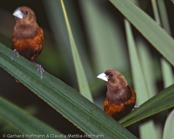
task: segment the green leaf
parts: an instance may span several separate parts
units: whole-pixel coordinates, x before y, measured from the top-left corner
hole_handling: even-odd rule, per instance
[[[127,18],[140,32],[164,57],[173,65],[174,65],[174,59],[173,55],[174,49],[174,41],[159,25],[145,13],[140,9],[128,0],[110,0],[111,3]]]
[[[138,108],[136,109],[128,115],[121,119],[119,122],[120,123],[125,127],[134,123],[138,121],[148,117],[162,111],[172,107],[174,107],[174,85],[172,85],[161,92],[157,95],[153,97],[144,103]]]
[[[174,81],[173,76],[174,78],[172,68],[170,64],[164,59],[161,60],[162,70],[164,83],[164,87],[167,87],[171,85],[171,83],[172,85]],[[161,17],[161,25],[163,25],[163,28],[170,34],[172,34],[169,23],[169,21],[166,8],[164,0],[159,0],[161,1],[157,1],[159,8],[159,13]]]
[[[64,0],[61,0],[61,3],[64,15],[67,28],[69,36],[71,48],[72,53],[73,57],[73,59],[75,67],[77,77],[80,91],[81,94],[92,102],[93,101],[89,86],[87,80],[84,70],[79,54],[77,49],[76,45],[71,29],[68,18],[65,7],[63,1]]]
[[[57,53],[58,60],[56,63],[62,63],[61,68],[66,67],[66,76],[68,73],[69,77],[69,82],[71,82],[72,86],[77,86],[77,82],[74,65],[72,56],[71,47],[69,42],[69,38],[67,30],[62,9],[61,2],[60,0],[56,1],[52,0],[54,1],[43,0],[44,8],[46,12],[50,27],[51,27],[51,32],[49,33],[53,33],[57,44],[56,46],[59,51],[53,51]],[[76,41],[76,42],[80,56],[88,81],[93,79],[97,77],[93,76],[92,69],[90,65],[89,60],[87,56],[87,52],[85,48],[86,48],[87,44],[86,38],[84,35],[83,28],[81,22],[79,22],[79,12],[74,3],[74,1],[65,1],[65,6],[67,6],[67,12],[71,26],[72,32],[73,32],[73,36]],[[49,45],[45,45],[44,50]],[[55,62],[53,59],[52,61],[55,66]],[[41,55],[37,58],[39,58],[43,55]],[[46,60],[50,60],[47,57]],[[51,21],[54,19],[54,22]],[[60,68],[58,70],[55,68],[58,71]]]
[[[20,131],[26,135],[31,135],[29,134],[38,135],[42,135],[46,137],[46,135],[50,135],[52,134],[57,135],[61,135],[61,134],[42,122],[31,116],[24,111],[13,104],[9,102],[1,97],[0,98],[0,114],[3,118],[7,120],[13,125]]]
[[[140,62],[140,57],[139,59],[138,53],[133,36],[133,35],[130,24],[127,20],[125,20],[125,24],[127,39],[128,44],[131,67],[132,71],[133,81],[135,88],[136,95],[137,97],[136,102],[138,103],[135,103],[139,105],[141,104],[150,98],[150,92],[149,94],[145,79],[143,69],[142,71],[142,66]],[[146,138],[144,137],[151,138],[156,138],[156,135],[154,126],[154,122],[151,120],[143,124],[140,124],[139,128],[140,130],[140,134],[141,138]],[[147,130],[148,129],[150,130]]]
[[[81,9],[85,27],[89,40],[91,53],[90,56],[92,57],[92,61],[94,64],[96,73],[98,74],[108,69],[117,69],[119,72],[128,68],[127,54],[125,50],[125,46],[124,30],[120,24],[119,23],[119,19],[115,19],[114,20],[113,15],[110,11],[110,9],[111,9],[109,5],[106,5],[106,1],[104,0],[81,0],[83,1],[79,1]],[[110,62],[114,60],[114,62]]]
[[[88,135],[100,135],[106,138],[117,138],[132,139],[137,138],[118,123],[99,108],[95,105],[82,96],[75,90],[58,79],[46,72],[44,72],[42,81],[40,78],[40,73],[36,72],[37,69],[35,65],[21,56],[18,58],[15,57],[13,61],[11,59],[13,52],[8,48],[0,44],[0,67],[1,67],[16,78],[18,80],[42,99],[57,111]]]
[[[174,125],[174,110],[172,110],[172,111],[169,115],[165,123],[163,137],[163,139],[173,139],[174,137],[174,131],[173,133]]]

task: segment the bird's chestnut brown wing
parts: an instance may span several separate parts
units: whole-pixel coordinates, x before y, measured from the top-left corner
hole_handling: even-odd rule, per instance
[[[41,53],[43,46],[44,37],[43,30],[39,27],[37,36],[34,38],[32,46],[33,46],[34,54],[31,58],[31,61],[35,61],[33,60]]]
[[[134,90],[129,86],[127,86],[129,89],[131,93],[131,97],[127,102],[126,100],[125,105],[132,105],[132,109],[133,108],[136,102],[136,94]]]
[[[118,104],[113,103],[109,102],[107,98],[105,99],[104,104],[104,110],[105,112],[116,120],[119,120],[120,119],[129,113],[133,108],[135,104],[136,100],[136,95],[133,89],[129,86],[127,86],[131,94],[131,96],[129,100],[124,101],[118,105]]]

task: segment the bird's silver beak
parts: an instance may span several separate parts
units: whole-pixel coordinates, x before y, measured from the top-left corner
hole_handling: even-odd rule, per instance
[[[103,80],[107,82],[108,82],[108,76],[103,72],[101,73],[96,77]]]
[[[18,18],[23,19],[23,14],[20,9],[16,9],[13,14],[13,16],[14,16]]]

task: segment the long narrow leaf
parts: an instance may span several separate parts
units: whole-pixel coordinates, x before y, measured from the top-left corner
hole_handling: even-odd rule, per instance
[[[77,49],[76,45],[71,29],[68,18],[65,7],[63,1],[64,0],[61,0],[61,3],[65,19],[65,21],[66,23],[69,36],[70,42],[73,58],[74,63],[77,77],[80,91],[81,94],[91,101],[93,101],[89,86],[87,80],[84,70],[79,54]]]
[[[174,125],[174,110],[172,110],[172,111],[168,117],[165,123],[163,137],[163,139],[173,139],[174,137],[174,131],[173,133]]]
[[[40,78],[40,73],[37,73],[36,70],[37,68],[29,61],[25,59],[21,56],[18,58],[15,57],[13,61],[11,59],[13,52],[8,48],[0,44],[0,66],[5,70],[12,75],[23,84],[31,90],[42,99],[57,111],[60,113],[88,135],[100,135],[106,138],[119,138],[132,139],[137,138],[133,135],[114,120],[95,105],[86,99],[82,96],[76,91],[58,79],[46,72],[44,72],[42,81]]]
[[[114,20],[113,15],[110,11],[110,6],[106,5],[106,1],[104,0],[83,0],[79,1],[85,26],[85,28],[88,38],[90,46],[91,54],[90,52],[90,57],[92,57],[92,60],[94,64],[94,68],[97,73],[97,74],[108,69],[117,69],[119,72],[128,68],[127,54],[125,50],[125,46],[126,46],[125,40],[123,32],[124,32],[122,27],[121,27],[119,23],[119,19],[115,19]],[[114,60],[114,62],[110,62]]]
[[[165,87],[167,87],[171,85],[172,83],[173,85],[174,80],[173,75],[172,68],[168,62],[164,59],[161,60],[162,69],[164,84]],[[161,1],[157,1],[159,8],[159,13],[161,17],[161,25],[163,25],[163,28],[170,34],[172,34],[171,31],[169,24],[169,20],[168,18],[167,11],[166,9],[164,0],[159,0]]]
[[[131,2],[128,0],[110,0],[111,3],[127,18],[142,34],[162,55],[173,65],[174,65],[174,59],[173,55],[174,51],[174,41],[160,26],[145,13]]]
[[[153,97],[144,103],[138,108],[136,109],[128,115],[119,121],[123,126],[127,126],[138,121],[150,116],[167,109],[173,107],[174,107],[174,85],[172,85],[161,92],[157,95]]]
[[[146,82],[144,77],[144,73],[142,69],[142,66],[139,59],[138,54],[138,50],[137,52],[135,42],[133,36],[133,35],[130,24],[126,19],[125,21],[125,25],[127,38],[130,58],[131,67],[132,71],[133,80],[135,88],[135,90],[137,94],[137,103],[135,103],[139,105],[141,104],[150,98],[150,93],[148,92]],[[142,124],[139,126],[141,139],[142,138],[146,138],[144,137],[151,138],[156,138],[155,130],[154,126],[154,122],[151,120],[143,124]],[[148,129],[150,130],[147,130]]]
[[[78,85],[77,84],[76,76],[74,67],[73,69],[72,67],[74,66],[72,55],[71,48],[69,41],[69,39],[67,29],[65,22],[61,4],[61,1],[59,0],[54,0],[50,1],[46,0],[43,0],[43,2],[49,23],[52,30],[51,32],[54,34],[55,40],[57,44],[56,46],[62,55],[60,56],[62,57],[64,62],[63,63],[66,67],[67,74],[70,76],[69,80],[72,84],[74,86]],[[71,22],[71,27],[73,34],[75,40],[77,45],[81,60],[83,64],[86,75],[88,80],[95,78],[95,75],[94,77],[92,71],[89,61],[88,62],[87,51],[86,52],[85,47],[87,44],[85,40],[84,42],[84,34],[82,30],[82,25],[80,21],[79,23],[79,17],[77,13],[78,11],[74,5],[74,1],[65,1],[65,5],[70,6],[67,8],[67,12],[70,18],[69,17],[70,24]]]
[[[13,104],[12,104],[6,100],[1,97],[0,98],[0,115],[3,117],[13,125],[26,136],[30,134],[37,135],[35,136],[43,135],[43,137],[46,137],[48,134],[48,136],[52,134],[59,135],[61,135],[62,134],[58,132],[53,129],[47,125],[45,124],[33,117],[28,114]]]

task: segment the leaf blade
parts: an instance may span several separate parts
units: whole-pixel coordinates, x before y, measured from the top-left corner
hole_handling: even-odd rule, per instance
[[[28,134],[41,135],[46,136],[47,134],[51,135],[52,134],[61,135],[61,134],[42,122],[31,116],[24,111],[13,104],[9,102],[1,97],[0,98],[0,115],[2,116],[16,127],[23,133]]]
[[[158,94],[147,101],[141,105],[140,106],[140,107],[136,109],[128,115],[126,116],[118,122],[120,123],[124,126],[127,126],[140,120],[148,117],[162,111],[172,107],[174,107],[174,100],[173,102],[174,96],[174,84],[162,91]]]
[[[136,100],[136,104],[140,105],[141,104],[150,98],[150,92],[148,90],[145,78],[144,76],[144,72],[142,68],[142,62],[141,64],[140,59],[138,54],[139,54],[136,47],[135,41],[133,37],[133,35],[130,24],[127,20],[125,20],[126,36],[127,34],[128,47],[130,59],[131,66],[133,79],[134,84],[137,98]],[[153,120],[149,120],[149,121],[143,124],[140,124],[139,128],[140,130],[140,135],[143,139],[144,137],[151,138],[156,138],[156,134]],[[150,130],[147,130],[148,129]]]
[[[75,90],[58,79],[46,72],[44,72],[42,81],[40,78],[40,74],[36,72],[36,67],[29,61],[25,59],[21,56],[11,61],[10,56],[14,53],[6,47],[0,44],[0,67],[1,67],[8,72],[33,92],[66,118],[83,131],[88,135],[104,135],[105,138],[130,138],[132,139],[137,138],[124,128],[95,105],[86,99],[82,96]]]
[[[71,48],[72,53],[73,57],[73,59],[75,67],[77,77],[80,93],[87,98],[92,102],[93,102],[92,96],[90,90],[87,80],[83,66],[81,61],[80,56],[77,49],[76,45],[71,29],[70,25],[66,11],[63,1],[64,0],[61,0],[61,3],[64,15],[67,28],[69,36]]]
[[[142,34],[157,50],[159,52],[174,66],[174,59],[173,55],[174,49],[174,41],[159,25],[146,14],[140,9],[128,0],[121,0],[123,1],[115,0],[110,0],[111,3],[127,18]]]
[[[163,139],[170,139],[174,138],[174,131],[173,133],[174,126],[173,121],[174,123],[174,110],[172,110],[167,119],[165,123],[163,137]]]

